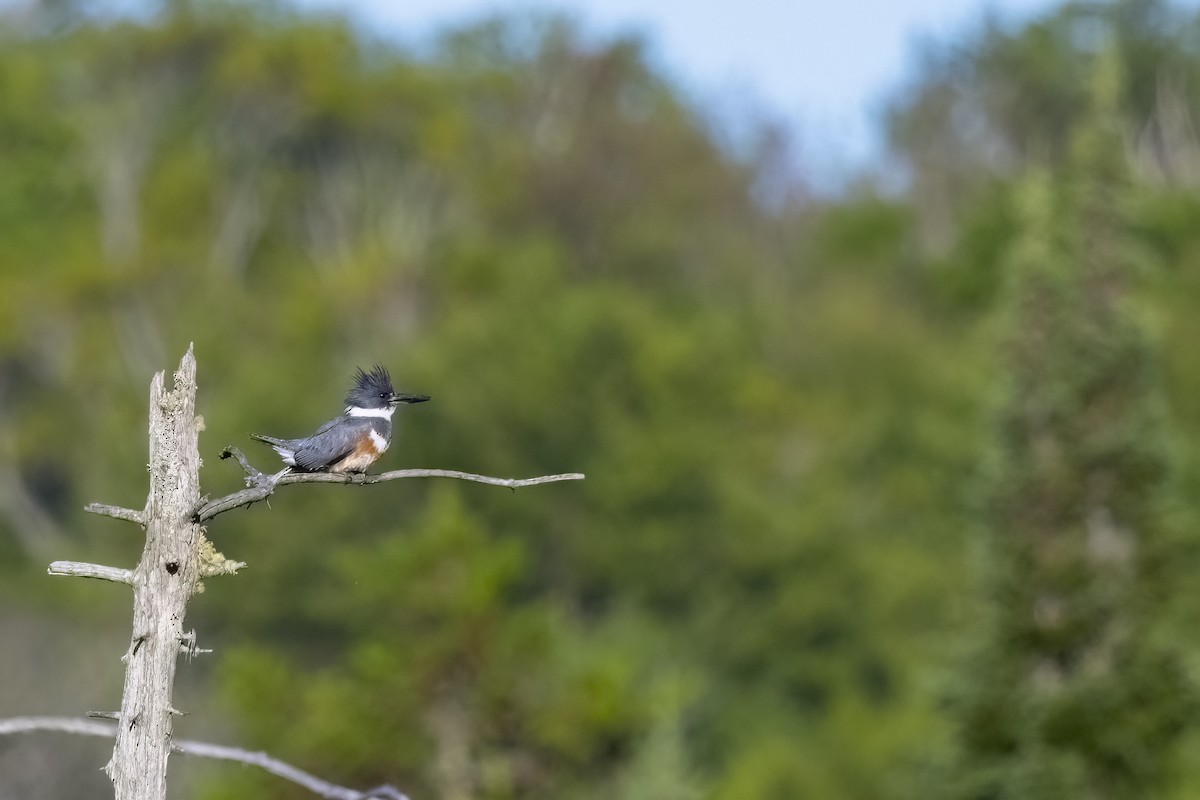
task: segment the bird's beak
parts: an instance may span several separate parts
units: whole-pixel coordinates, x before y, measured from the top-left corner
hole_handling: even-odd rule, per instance
[[[431,399],[429,396],[422,395],[394,394],[392,400],[393,404],[405,403],[410,404],[425,402]]]

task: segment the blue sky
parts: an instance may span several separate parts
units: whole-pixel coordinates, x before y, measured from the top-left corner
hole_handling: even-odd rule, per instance
[[[909,69],[915,43],[924,37],[949,39],[980,18],[986,8],[1018,21],[1055,6],[1053,0],[738,0],[528,0],[506,3],[495,0],[296,0],[301,7],[345,10],[375,30],[416,44],[439,28],[500,10],[559,9],[581,18],[587,29],[600,33],[634,31],[644,35],[658,65],[695,96],[718,104],[743,102],[747,97],[788,122],[797,135],[798,155],[810,168],[835,172],[863,164],[879,149],[876,119],[883,98],[900,83]]]

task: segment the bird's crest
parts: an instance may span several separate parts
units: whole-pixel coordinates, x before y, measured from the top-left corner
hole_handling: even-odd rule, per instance
[[[374,398],[385,394],[389,396],[394,392],[389,373],[387,369],[380,365],[376,365],[368,371],[357,369],[354,379],[354,383],[346,397],[347,406],[358,405],[363,405],[362,398]]]

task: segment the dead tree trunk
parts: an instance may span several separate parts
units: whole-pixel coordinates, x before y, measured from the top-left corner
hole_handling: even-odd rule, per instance
[[[196,363],[190,346],[175,374],[173,389],[166,390],[162,371],[155,375],[150,392],[149,459],[150,490],[144,514],[147,541],[140,561],[133,573],[134,609],[131,643],[127,652],[124,691],[113,756],[107,767],[118,800],[158,800],[165,797],[167,762],[171,749],[173,712],[171,697],[177,657],[184,642],[183,622],[189,600],[199,581],[201,530],[194,513],[200,498],[199,475],[198,426],[195,414]]]

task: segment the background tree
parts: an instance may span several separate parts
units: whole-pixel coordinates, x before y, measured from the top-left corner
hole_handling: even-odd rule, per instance
[[[1195,701],[1179,647],[1160,634],[1163,602],[1176,584],[1163,501],[1168,465],[1157,358],[1131,300],[1137,269],[1124,206],[1131,193],[1125,162],[1127,149],[1118,112],[1119,64],[1112,51],[1104,52],[1095,69],[1091,112],[1076,133],[1067,192],[1054,193],[1045,174],[1031,179],[1022,191],[1021,236],[1013,256],[1008,335],[1004,353],[1009,379],[996,433],[996,467],[992,479],[992,607],[986,647],[971,666],[971,688],[962,713],[966,797],[1137,797],[1162,788]]]

